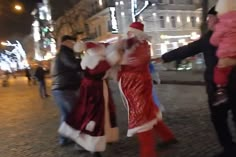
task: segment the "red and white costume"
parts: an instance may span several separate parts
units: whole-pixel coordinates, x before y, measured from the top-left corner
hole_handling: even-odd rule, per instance
[[[119,81],[119,87],[125,102],[128,112],[128,131],[127,136],[132,136],[135,134],[137,134],[140,146],[140,157],[157,157],[155,146],[155,142],[154,132],[163,139],[163,141],[167,142],[175,138],[173,134],[170,130],[164,123],[162,119],[161,113],[154,101],[152,95],[152,80],[151,75],[149,70],[150,54],[150,46],[147,41],[148,37],[143,31],[144,25],[139,22],[135,22],[130,25],[130,29],[128,33],[131,33],[135,35],[135,37],[124,40],[121,45],[126,45],[122,48],[125,50],[121,64],[121,67],[118,75]]]
[[[138,32],[139,36],[138,35],[136,41],[135,38],[126,40],[126,45],[131,48],[126,51],[124,55],[128,56],[128,58],[132,58],[137,61],[135,65],[127,64],[122,64],[119,74],[119,84],[120,90],[125,101],[126,106],[128,111],[128,131],[127,136],[131,136],[137,133],[148,131],[153,129],[154,125],[156,125],[159,119],[161,119],[161,113],[154,103],[152,96],[152,80],[149,69],[149,63],[151,58],[150,53],[150,46],[146,40],[149,37],[144,33],[136,29],[131,27],[130,30]]]
[[[116,120],[115,107],[111,96],[109,90],[107,82],[104,77],[108,69],[110,69],[112,60],[107,59],[105,56],[105,47],[100,44],[96,43],[88,42],[86,44],[87,50],[81,62],[81,66],[85,71],[85,76],[81,83],[80,92],[77,103],[66,121],[61,125],[59,129],[59,133],[71,139],[81,146],[87,150],[91,152],[100,152],[105,150],[107,142],[113,142],[118,140],[118,130]],[[116,59],[116,57],[107,57]]]

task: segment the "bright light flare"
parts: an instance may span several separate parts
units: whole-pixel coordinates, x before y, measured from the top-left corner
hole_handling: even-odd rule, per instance
[[[23,7],[21,5],[17,4],[14,6],[14,9],[17,11],[22,11],[23,9]]]
[[[1,44],[3,46],[7,46],[8,43],[2,41]]]

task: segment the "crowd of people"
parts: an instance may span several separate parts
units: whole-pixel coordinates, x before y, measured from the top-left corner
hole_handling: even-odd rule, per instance
[[[103,43],[92,41],[81,41],[71,36],[67,35],[63,36],[61,40],[61,47],[54,60],[51,68],[52,84],[52,95],[60,111],[59,144],[63,146],[74,143],[79,151],[86,151],[95,157],[100,157],[102,152],[106,150],[107,143],[115,142],[119,140],[119,130],[117,124],[116,109],[112,98],[112,94],[110,90],[108,80],[112,78],[117,81],[121,95],[123,101],[128,113],[128,125],[127,136],[130,137],[136,135],[138,139],[140,147],[140,157],[157,157],[156,144],[156,137],[160,138],[165,146],[178,143],[174,134],[164,122],[162,118],[162,112],[163,108],[160,103],[153,84],[160,82],[153,74],[155,71],[151,62],[150,50],[151,46],[149,45],[150,37],[144,31],[144,25],[140,22],[132,22],[129,27],[126,38],[122,39],[115,43]],[[211,9],[208,14],[208,25],[209,31],[198,40],[187,45],[171,51],[163,55],[161,59],[154,60],[157,62],[161,61],[166,62],[180,60],[200,53],[204,54],[206,66],[205,76],[208,99],[212,122],[223,150],[220,154],[215,155],[215,157],[236,157],[236,145],[232,138],[227,119],[229,110],[231,110],[233,115],[233,120],[236,125],[236,100],[234,96],[236,89],[235,61],[234,57],[236,50],[234,46],[236,45],[234,38],[236,32],[236,28],[232,19],[236,11],[235,2],[219,0],[216,6]],[[48,95],[44,91],[44,96]]]

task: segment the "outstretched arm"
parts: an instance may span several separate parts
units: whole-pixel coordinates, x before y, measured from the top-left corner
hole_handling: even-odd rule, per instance
[[[178,48],[166,53],[161,57],[164,62],[169,62],[177,60],[181,60],[191,56],[193,56],[197,54],[202,52],[203,50],[203,38],[200,38],[200,39],[189,44]]]

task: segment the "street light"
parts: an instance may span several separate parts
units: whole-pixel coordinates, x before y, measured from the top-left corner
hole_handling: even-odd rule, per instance
[[[3,41],[1,43],[2,46],[7,46],[7,43]]]
[[[18,4],[17,3],[14,7],[16,11],[22,11],[22,6]]]
[[[23,5],[18,3],[17,3],[13,5],[13,11],[20,13],[24,11]]]

